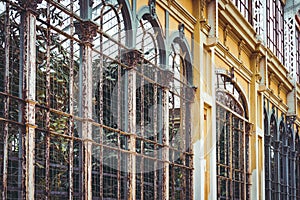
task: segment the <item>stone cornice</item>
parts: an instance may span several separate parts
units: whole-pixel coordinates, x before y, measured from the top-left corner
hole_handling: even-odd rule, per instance
[[[294,87],[292,81],[288,76],[288,72],[287,70],[280,62],[277,58],[278,57],[272,56],[273,54],[269,54],[267,55],[271,55],[271,57],[268,57],[268,68],[269,72],[273,72],[275,75],[275,77],[278,81],[279,82],[283,83],[283,87],[288,91],[286,92],[290,92],[292,91]]]
[[[247,45],[249,46],[250,50],[254,50],[257,42],[257,41],[256,37],[255,39],[256,33],[252,26],[243,16],[231,1],[220,0],[219,3],[219,15],[220,19],[224,21],[225,24],[230,24],[232,29],[232,30],[239,39],[244,39],[242,40],[247,41]]]
[[[284,103],[282,101],[275,93],[268,88],[264,90],[263,89],[266,98],[270,101],[272,105],[276,106],[276,108],[278,108],[281,112],[286,113],[288,112],[289,107]]]
[[[218,42],[217,45],[216,51],[216,55],[227,64],[227,66],[231,67],[235,67],[236,72],[248,82],[250,82],[253,75],[253,72],[243,65],[244,64],[237,59],[222,43]]]

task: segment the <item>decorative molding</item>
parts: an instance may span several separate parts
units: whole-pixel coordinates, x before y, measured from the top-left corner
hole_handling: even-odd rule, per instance
[[[200,0],[200,19],[206,19],[206,16],[203,14],[205,14],[206,4],[207,6],[206,0]]]
[[[178,28],[179,34],[181,39],[184,39],[185,33],[185,25],[183,23],[179,23]]]
[[[224,46],[228,48],[227,43],[227,39],[229,31],[230,29],[231,31],[231,26],[228,24],[226,24],[223,30],[223,35],[224,39],[223,44],[224,42]]]
[[[262,88],[260,92],[263,92],[266,98],[269,100],[271,104],[276,106],[281,112],[287,113],[289,108],[285,103],[278,98],[278,96],[273,93],[272,93],[270,89],[264,88],[263,90]]]
[[[216,56],[224,62],[228,64],[228,66],[233,66],[235,67],[235,71],[248,82],[251,82],[251,78],[253,75],[252,71],[248,68],[243,65],[236,57],[236,56],[231,53],[221,42],[217,42],[217,48],[215,48]]]
[[[283,83],[281,81],[278,85],[278,96],[280,96],[281,92],[281,91],[284,87]]]
[[[83,21],[79,22],[79,21],[74,22],[75,29],[75,33],[78,34],[80,40],[84,43],[88,43],[92,44],[94,36],[95,37],[96,37],[98,26],[93,22],[89,20],[85,20],[87,21]]]
[[[230,34],[234,32],[233,37],[238,38],[238,40],[242,39],[247,42],[247,49],[248,47],[251,52],[256,49],[255,48],[255,47],[258,41],[255,37],[256,33],[253,27],[249,23],[236,8],[236,6],[230,1],[231,2],[226,5],[226,10],[220,10],[219,8],[219,26],[221,22],[225,25],[230,24],[230,28],[231,28]],[[219,4],[220,6],[220,1]]]
[[[127,49],[129,50],[124,50],[121,54],[121,62],[129,67],[129,69],[132,68],[137,65],[142,63],[142,52],[136,49]]]
[[[167,0],[168,6],[169,7],[171,7],[172,3],[173,5],[174,0]]]
[[[268,88],[270,88],[271,82],[271,80],[273,80],[275,76],[275,73],[271,72],[269,72],[268,77],[269,81],[268,79]]]
[[[244,48],[246,44],[244,40],[242,39],[241,39],[238,44],[238,59],[241,60],[241,55],[242,51]]]
[[[176,20],[180,21],[184,21],[187,29],[188,30],[192,32],[194,31],[195,26],[197,22],[197,19],[190,13],[181,5],[176,1],[172,0],[162,1],[164,0],[160,0],[155,2],[164,9],[169,11],[170,15],[174,17]]]
[[[152,18],[152,19],[156,19],[157,15],[156,10],[156,0],[149,0],[148,4],[149,8],[149,12]]]
[[[260,83],[263,77],[262,76],[260,70],[261,61],[263,57],[261,53],[255,53],[252,58],[255,60],[255,73],[254,71],[255,75],[256,79],[255,79],[257,83]]]

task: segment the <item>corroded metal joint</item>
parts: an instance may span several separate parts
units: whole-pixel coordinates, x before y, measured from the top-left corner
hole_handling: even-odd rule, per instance
[[[25,11],[28,11],[36,15],[38,14],[37,9],[38,4],[42,3],[42,0],[18,0],[19,3],[21,7],[23,7]]]
[[[74,22],[75,30],[75,34],[77,34],[78,35],[80,40],[84,43],[92,45],[92,43],[95,36],[96,38],[98,26],[93,22],[89,20],[84,20],[86,21],[78,21]]]
[[[127,66],[127,67],[132,68],[137,65],[142,63],[142,52],[138,50],[134,49],[127,49],[129,50],[124,50],[121,54],[121,62]]]

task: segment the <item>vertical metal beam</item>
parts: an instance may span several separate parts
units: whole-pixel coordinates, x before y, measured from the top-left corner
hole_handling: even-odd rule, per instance
[[[88,20],[84,21],[75,23],[75,30],[82,42],[81,45],[81,54],[82,84],[82,96],[81,101],[82,108],[81,106],[82,122],[82,132],[84,159],[84,163],[83,168],[85,198],[83,199],[90,200],[92,199],[92,145],[90,141],[92,138],[92,123],[91,125],[92,117],[92,85],[93,87],[92,78],[92,43],[93,39],[96,35],[97,25],[91,21]]]
[[[91,19],[92,17],[92,6],[94,2],[92,1],[94,0],[81,0],[79,1],[80,7],[80,17],[85,20],[87,19]]]
[[[46,89],[45,93],[46,99],[46,104],[49,109],[51,104],[50,96],[51,98],[51,93],[50,88],[51,88],[50,67],[50,60],[51,58],[50,53],[51,37],[50,32],[50,28],[48,25],[47,30],[46,37],[46,41],[47,45],[46,50],[47,57],[46,62]],[[47,130],[45,141],[45,149],[46,147],[45,154],[45,166],[46,164],[45,173],[46,178],[45,183],[45,198],[46,200],[50,199],[50,181],[51,183],[50,176],[50,134]],[[46,126],[49,131],[50,124],[50,110],[46,110]],[[47,23],[51,24],[50,23],[51,19],[50,18],[50,3],[47,3]]]
[[[132,10],[133,16],[136,16],[137,8],[137,0],[132,0]]]
[[[130,133],[129,145],[129,149],[131,153],[129,157],[128,167],[129,171],[129,178],[128,199],[135,199],[136,193],[136,158],[135,154],[136,150],[136,93],[136,74],[135,70],[131,69],[128,72],[128,104],[129,112],[128,110],[129,119],[128,130]]]
[[[34,162],[35,140],[35,127],[36,129],[35,120],[36,88],[35,84],[36,82],[36,14],[37,4],[42,2],[39,0],[19,0],[19,3],[24,9],[21,14],[21,31],[20,35],[21,45],[20,45],[22,58],[21,56],[20,60],[20,64],[23,65],[23,91],[25,102],[24,121],[26,129],[24,141],[25,145],[25,149],[24,150],[25,154],[23,163],[25,163],[24,169],[25,179],[25,199],[34,199]]]
[[[74,106],[73,108],[74,103],[73,98],[74,92],[73,88],[74,80],[74,63],[75,65],[74,58],[74,42],[72,39],[70,42],[70,61],[69,88],[69,109],[71,117],[69,120],[70,120],[68,131],[69,136],[74,137],[74,117],[73,119],[74,111]],[[69,157],[69,179],[70,183],[69,190],[69,200],[72,200],[74,195],[74,179],[72,178],[74,174],[74,140],[70,140]],[[71,17],[70,20],[70,25],[71,23],[70,30],[70,34],[74,36],[74,26],[72,26],[74,21],[73,17]],[[70,6],[71,12],[75,12],[73,10],[73,1],[71,1],[71,5]]]
[[[163,156],[163,189],[162,187],[163,193],[163,198],[161,198],[165,200],[169,199],[169,89],[167,88],[166,87],[163,91],[162,101],[163,111]]]
[[[8,94],[10,85],[9,82],[9,70],[10,64],[9,60],[10,54],[9,56],[10,46],[10,28],[9,9],[9,5],[8,2],[6,5],[6,9],[5,30],[5,74],[4,81],[5,87],[4,89],[6,94]],[[4,144],[3,167],[3,175],[2,192],[2,196],[3,200],[7,198],[7,181],[8,153],[8,122],[4,122],[4,136],[3,140]],[[8,118],[9,102],[9,98],[6,96],[4,103],[4,116],[7,120]]]

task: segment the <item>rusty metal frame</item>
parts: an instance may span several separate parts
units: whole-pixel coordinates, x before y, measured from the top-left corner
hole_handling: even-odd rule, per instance
[[[230,82],[226,83],[226,75],[222,75],[218,74],[216,105],[217,109],[217,117],[216,121],[218,129],[217,130],[217,176],[218,188],[217,192],[218,198],[231,198],[250,199],[250,188],[251,184],[250,179],[251,174],[249,166],[250,158],[249,159],[250,145],[250,134],[249,123],[247,119],[247,115],[245,110],[241,104],[230,92],[238,91],[240,90],[226,91],[226,84],[230,84],[234,87],[236,86]],[[236,197],[235,184],[239,184],[239,191]],[[240,180],[236,180],[236,173],[240,174]],[[234,143],[237,136],[238,142]],[[238,159],[238,167],[235,162]],[[237,121],[238,124],[233,124]],[[220,116],[222,112],[224,115]],[[223,162],[222,159],[226,159]]]
[[[297,180],[289,174],[295,173],[296,169],[296,163],[297,155],[296,151],[297,133],[297,128],[294,123],[294,116],[286,116],[282,114],[277,123],[277,109],[274,105],[271,109],[267,109],[272,106],[269,101],[265,100],[264,111],[264,130],[265,150],[265,187],[266,189],[265,198],[290,198],[294,199],[297,195],[297,190],[295,186]],[[279,123],[279,126],[276,124]]]
[[[165,199],[173,198],[169,190],[169,184],[175,184],[175,179],[169,176],[170,170],[177,169],[187,174],[188,180],[181,180],[184,187],[180,195],[192,200],[192,148],[183,149],[186,145],[190,145],[191,140],[189,120],[190,116],[189,107],[193,93],[185,87],[190,87],[184,79],[173,79],[181,85],[182,94],[177,94],[170,88],[169,83],[160,81],[160,77],[172,74],[161,68],[158,58],[160,52],[157,42],[157,32],[150,33],[145,28],[142,33],[152,38],[155,50],[154,57],[149,58],[142,52],[127,47],[123,42],[120,23],[127,19],[118,19],[117,24],[119,32],[117,38],[112,38],[103,28],[102,17],[109,12],[119,15],[122,5],[118,8],[106,2],[105,6],[111,7],[108,11],[102,8],[99,25],[91,20],[92,3],[81,4],[80,17],[74,6],[79,1],[72,1],[68,6],[54,0],[24,0],[14,1],[6,0],[6,14],[10,12],[11,6],[22,13],[21,21],[20,70],[20,88],[20,96],[9,95],[10,83],[10,37],[9,18],[6,19],[5,57],[6,61],[5,72],[5,90],[0,92],[0,96],[5,99],[4,108],[5,115],[0,120],[4,125],[3,186],[1,195],[3,199],[7,199],[7,174],[9,158],[8,142],[10,133],[8,128],[12,125],[20,127],[20,164],[19,168],[20,174],[25,175],[19,177],[19,198],[28,199],[40,198],[47,199],[52,197],[69,198],[92,199],[94,187],[93,182],[93,163],[94,155],[93,149],[97,149],[99,163],[97,188],[100,200],[104,198],[104,171],[103,166],[104,150],[114,151],[117,155],[117,170],[116,174],[117,184],[116,199],[124,198],[122,191],[124,175],[122,171],[122,156],[126,154],[127,184],[125,199],[135,199],[137,195],[137,156],[143,161],[153,162],[154,171],[150,178],[154,187],[153,191],[154,197]],[[95,55],[100,58],[99,77],[103,81],[103,62],[107,59],[118,65],[118,77],[124,76],[124,86],[120,77],[117,82],[117,96],[126,100],[125,108],[119,102],[118,106],[117,127],[105,126],[103,119],[103,96],[99,95],[99,120],[94,120],[93,112],[94,108],[93,61]],[[53,96],[58,93],[52,88],[55,81],[52,74],[54,70],[52,52],[65,45],[69,45],[67,50],[68,70],[65,84],[67,92],[66,100],[68,109],[64,110],[53,104]],[[145,134],[144,108],[149,105],[142,103],[141,112],[141,134],[137,135],[137,125],[136,90],[140,86],[136,84],[137,76],[141,78],[141,86],[147,83],[152,84],[153,90],[152,96],[153,110],[153,139],[147,138]],[[180,136],[184,138],[181,144],[181,150],[171,147],[169,139],[169,127],[170,119],[169,100],[170,94],[176,95],[183,101],[182,120]],[[40,40],[45,43],[45,59],[42,78],[37,74],[42,71],[39,67],[36,42]],[[150,144],[161,151],[155,151],[152,156],[145,154],[137,154],[137,148],[136,144],[138,140],[142,141],[142,149],[144,144]],[[103,142],[105,129],[117,134],[117,147],[110,146]],[[17,121],[9,119],[10,103],[19,101],[19,109],[24,108],[19,113]],[[105,39],[118,46],[116,58],[106,52],[103,45]],[[63,14],[62,21],[71,24],[65,25],[63,29],[52,21],[54,9],[56,13]],[[141,199],[147,199],[143,194],[146,183],[144,170],[146,166],[141,165]],[[43,170],[44,184],[42,190],[38,186],[38,168]],[[53,186],[54,174],[64,177],[59,180],[68,185],[67,190],[59,183]],[[182,163],[177,163],[169,158],[173,156],[175,151],[183,156]],[[55,119],[65,119],[63,128],[53,128]],[[148,76],[144,70],[138,70],[140,66],[153,68],[153,76]],[[53,156],[60,153],[64,160],[59,163],[54,163]],[[147,91],[141,87],[141,103],[145,100]],[[45,96],[43,102],[36,96],[42,89]],[[42,40],[36,31],[43,29],[45,36]],[[63,150],[61,146],[55,149],[56,141],[65,146],[69,149]],[[53,47],[53,37],[64,38],[57,41],[57,46]],[[38,79],[42,79],[43,86],[36,86]],[[101,81],[97,92],[102,93],[103,87]],[[92,137],[96,131],[99,136],[99,141]],[[41,8],[45,9],[45,16],[41,18]],[[120,147],[124,138],[127,148]],[[127,61],[122,59],[124,52],[128,53],[125,57]],[[37,154],[42,157],[41,161],[36,158]],[[122,119],[124,111],[127,119]],[[97,40],[101,44],[94,44]],[[156,18],[147,18],[148,21]],[[161,111],[158,106],[163,106]],[[121,97],[125,89],[124,97]],[[78,51],[80,45],[80,56]],[[42,3],[41,7],[37,5]]]

